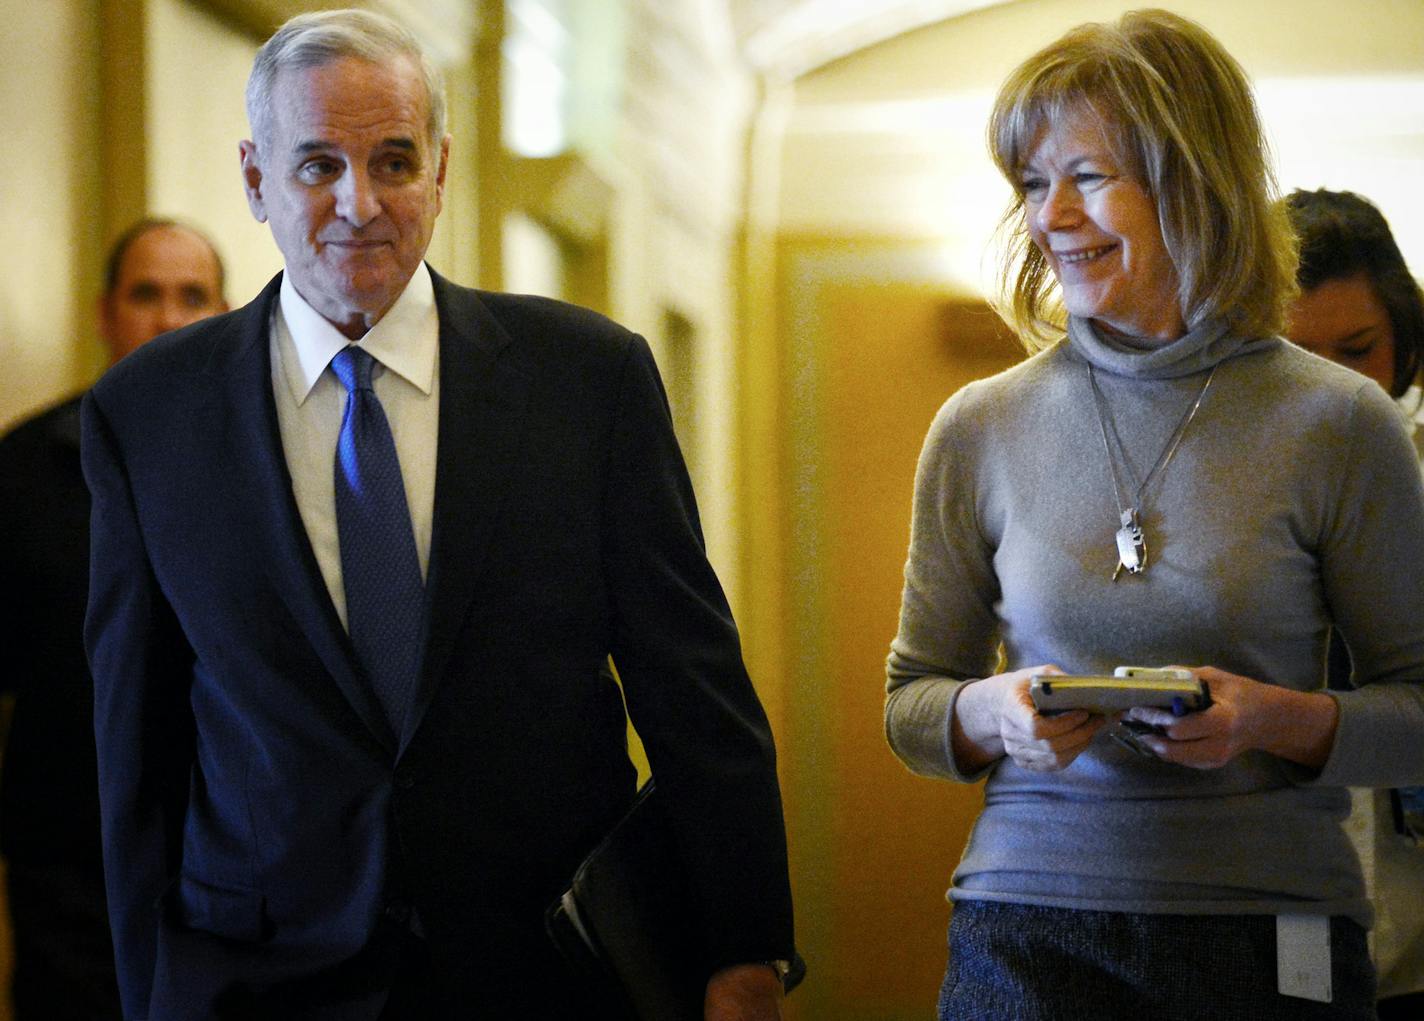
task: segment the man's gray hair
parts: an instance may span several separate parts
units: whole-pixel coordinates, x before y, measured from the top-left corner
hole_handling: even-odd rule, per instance
[[[410,59],[418,68],[428,95],[428,126],[433,149],[438,150],[445,133],[446,115],[443,76],[414,35],[390,18],[357,8],[299,14],[284,23],[258,51],[247,83],[245,101],[254,141],[261,152],[269,145],[272,116],[272,95],[279,72],[308,70],[348,56],[384,65],[400,58]]]

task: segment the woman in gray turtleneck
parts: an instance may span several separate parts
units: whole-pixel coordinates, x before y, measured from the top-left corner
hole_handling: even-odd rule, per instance
[[[1375,384],[1279,340],[1284,307],[1294,292],[1295,248],[1281,209],[1271,206],[1270,175],[1250,87],[1236,62],[1197,24],[1152,10],[1074,30],[1018,67],[998,94],[990,127],[991,147],[1016,196],[1008,218],[1017,260],[1007,275],[1015,324],[1038,353],[1013,369],[954,394],[935,419],[920,459],[900,626],[890,654],[885,726],[892,749],[914,771],[964,782],[988,777],[984,808],[953,878],[950,962],[939,1005],[940,1018],[1372,1018],[1374,981],[1364,933],[1371,920],[1358,865],[1339,823],[1349,809],[1345,785],[1399,785],[1424,781],[1424,591],[1412,566],[1424,540],[1424,501],[1409,439],[1390,400]],[[1212,707],[1184,717],[1137,708],[1127,718],[1163,728],[1140,739],[1146,755],[1110,739],[1120,721],[1081,711],[1038,715],[1027,691],[1034,672],[1108,673],[1117,665],[1186,665],[1211,688]],[[1325,692],[1325,642],[1334,625],[1355,652],[1358,690]],[[1066,330],[1052,310],[1055,285],[1066,313]]]

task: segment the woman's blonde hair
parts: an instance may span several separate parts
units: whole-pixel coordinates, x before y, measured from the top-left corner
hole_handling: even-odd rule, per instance
[[[1282,330],[1285,307],[1296,294],[1296,242],[1283,209],[1274,202],[1277,187],[1250,84],[1241,67],[1205,29],[1191,21],[1159,9],[1126,13],[1116,24],[1085,23],[1034,55],[1010,74],[995,100],[988,128],[989,148],[998,167],[1014,188],[1015,196],[1000,225],[1007,242],[1000,280],[1000,312],[1032,351],[1062,335],[1063,315],[1050,265],[1029,237],[1020,175],[1043,126],[1086,113],[1098,120],[1115,155],[1153,198],[1165,245],[1175,266],[1182,317],[1189,330],[1208,319],[1223,318],[1245,337],[1275,334]]]

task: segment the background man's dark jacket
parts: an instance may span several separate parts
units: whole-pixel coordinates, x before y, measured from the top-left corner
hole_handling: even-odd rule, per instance
[[[15,965],[12,994],[19,1018],[89,1018],[118,1016],[118,997],[102,881],[93,715],[93,692],[82,640],[88,579],[90,502],[80,466],[80,398],[72,398],[25,421],[0,440],[0,687],[14,694],[16,702],[0,777],[0,845],[8,864],[7,885],[14,933]]]

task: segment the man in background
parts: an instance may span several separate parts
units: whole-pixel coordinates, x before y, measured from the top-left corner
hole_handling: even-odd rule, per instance
[[[20,1021],[119,1018],[120,1013],[101,868],[92,688],[81,637],[87,590],[90,499],[80,470],[78,396],[18,424],[0,443],[0,686],[15,695],[15,709],[0,775],[0,847],[7,861],[7,886],[15,946],[14,1003]],[[195,230],[172,221],[152,219],[135,224],[113,245],[97,313],[101,336],[114,362],[161,333],[224,310],[222,265],[212,244]]]

